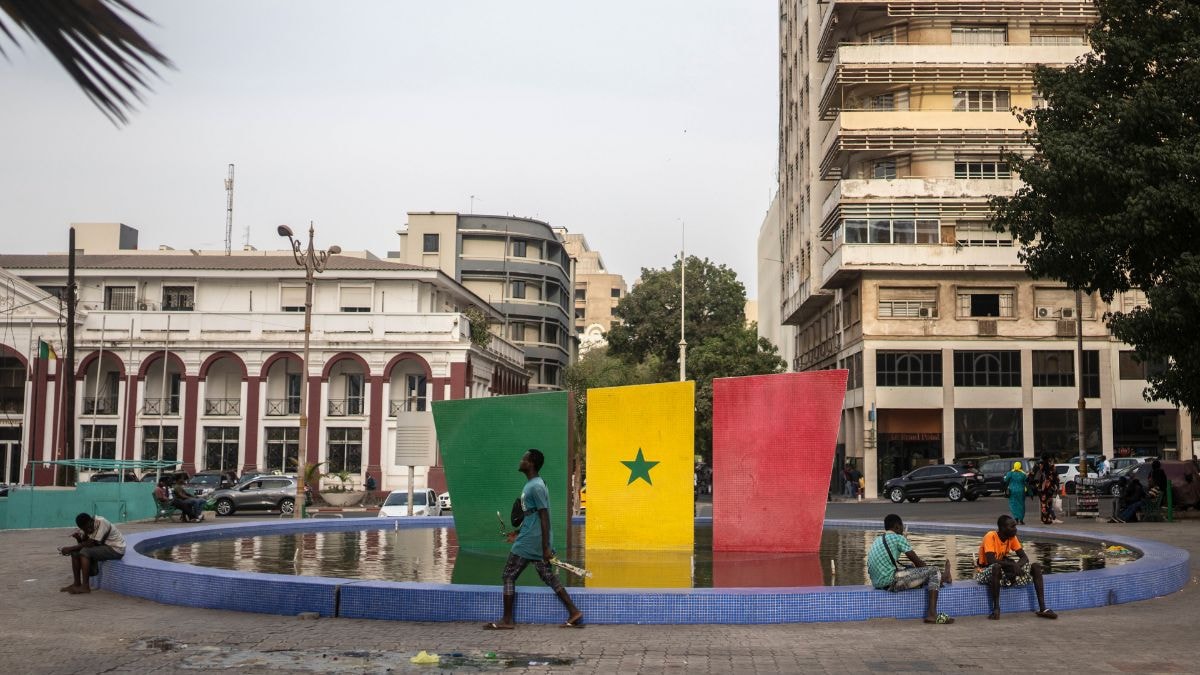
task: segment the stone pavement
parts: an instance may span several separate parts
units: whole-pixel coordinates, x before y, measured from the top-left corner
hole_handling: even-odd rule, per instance
[[[70,529],[0,532],[0,671],[9,673],[187,672],[228,669],[246,673],[487,671],[617,673],[698,672],[729,673],[1018,671],[1035,672],[1200,672],[1200,658],[1193,647],[1200,611],[1200,593],[1195,578],[1183,591],[1168,597],[1139,603],[1063,613],[1056,623],[1038,619],[1031,614],[1006,614],[999,623],[969,616],[950,626],[927,626],[917,621],[879,620],[853,623],[752,626],[591,626],[579,631],[537,624],[509,632],[484,632],[474,623],[408,623],[339,619],[304,620],[299,618],[175,607],[101,591],[76,597],[56,590],[69,581],[69,563],[54,550],[67,542]],[[992,524],[1005,507],[1001,499],[984,499],[971,505],[940,502],[895,505],[879,502],[833,504],[828,511],[831,518],[879,518],[893,510],[908,519]],[[1177,523],[1118,525],[1071,520],[1063,527],[1100,532],[1120,530],[1188,548],[1195,571],[1200,560],[1200,515],[1187,514]],[[419,650],[463,656],[441,666],[414,666],[408,660]],[[122,525],[124,532],[140,532],[164,526],[142,523]]]

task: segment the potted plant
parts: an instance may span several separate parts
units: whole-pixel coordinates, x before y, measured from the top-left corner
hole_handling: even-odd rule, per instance
[[[344,507],[358,505],[366,495],[365,491],[355,489],[354,480],[355,474],[344,470],[338,472],[328,473],[323,476],[327,478],[333,477],[339,481],[335,484],[326,484],[321,491],[322,499],[331,506]]]

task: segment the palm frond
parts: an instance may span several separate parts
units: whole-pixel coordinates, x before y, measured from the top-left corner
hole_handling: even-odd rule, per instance
[[[126,123],[136,101],[142,101],[142,92],[151,90],[146,77],[156,75],[155,66],[173,67],[171,62],[122,17],[117,10],[122,10],[143,21],[151,20],[126,0],[0,0],[0,34],[16,45],[21,46],[4,18],[45,46],[94,104],[114,123]],[[7,56],[0,41],[0,56]]]

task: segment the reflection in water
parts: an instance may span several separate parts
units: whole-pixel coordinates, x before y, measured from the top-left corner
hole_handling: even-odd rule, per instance
[[[152,557],[183,563],[248,572],[498,586],[506,554],[459,551],[453,528],[405,528],[275,535],[194,542],[152,552]],[[697,527],[694,554],[656,551],[592,551],[585,561],[582,526],[573,526],[572,545],[561,558],[587,567],[595,575],[585,583],[590,587],[628,588],[773,587],[832,585],[860,585],[868,583],[864,556],[879,531],[825,529],[819,553],[809,555],[711,551],[712,527]],[[1133,561],[1136,556],[1104,557],[1098,543],[1030,539],[1022,541],[1031,560],[1041,562],[1049,574],[1086,570]],[[930,564],[940,565],[952,558],[957,579],[971,577],[980,536],[909,534],[915,551]],[[582,586],[586,581],[559,569],[560,578],[568,586]],[[517,582],[522,585],[541,585],[531,566]]]

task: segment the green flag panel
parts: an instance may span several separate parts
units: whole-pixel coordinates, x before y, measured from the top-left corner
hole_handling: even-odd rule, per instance
[[[500,534],[501,525],[495,513],[500,512],[506,529],[513,529],[509,520],[512,504],[520,495],[526,479],[518,470],[521,457],[531,447],[544,453],[545,463],[540,473],[550,493],[552,538],[556,551],[566,551],[568,518],[567,497],[571,410],[567,391],[433,402],[433,414],[451,502],[459,549],[503,553],[511,547]]]

